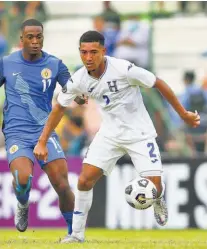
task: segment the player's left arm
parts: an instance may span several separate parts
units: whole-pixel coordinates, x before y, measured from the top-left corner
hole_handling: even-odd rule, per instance
[[[35,156],[38,160],[42,160],[45,162],[47,161],[48,157],[48,155],[47,142],[50,136],[53,131],[57,126],[62,118],[64,114],[65,108],[58,103],[52,108],[52,111],[51,111],[47,121],[35,147],[33,152]]]
[[[70,73],[69,73],[68,69],[65,64],[61,61],[60,61],[59,65],[58,80],[59,84],[63,87],[65,86],[68,81],[71,77]],[[83,95],[81,96],[77,96],[74,100],[77,104],[82,105],[86,103],[87,103],[87,98]]]
[[[64,112],[67,106],[74,100],[77,95],[77,90],[74,84],[69,80],[63,89],[59,94],[57,100],[57,104],[53,106],[52,110],[50,113],[46,123],[35,147],[33,152],[35,156],[38,160],[42,160],[45,162],[47,161],[48,155],[47,142],[53,131],[57,126],[62,118],[64,114]]]
[[[187,111],[180,102],[170,87],[162,80],[158,78],[157,77],[154,84],[154,88],[158,89],[159,91],[172,106],[182,119],[189,125],[195,128],[200,125],[200,117],[196,110],[195,109],[195,113],[193,112]]]
[[[171,88],[162,80],[158,78],[152,73],[142,68],[135,66],[131,63],[128,67],[127,75],[128,81],[130,85],[134,86],[138,85],[147,88],[151,88],[153,87],[159,90],[159,91],[172,106],[182,119],[189,125],[193,127],[197,127],[200,123],[200,118],[199,114],[198,114],[195,109],[195,113],[186,110],[175,95]]]

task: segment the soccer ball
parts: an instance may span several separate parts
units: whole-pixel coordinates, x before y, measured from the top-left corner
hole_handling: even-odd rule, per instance
[[[132,207],[136,209],[141,210],[149,208],[157,197],[157,190],[153,182],[148,179],[139,177],[137,177],[128,183],[125,189],[125,197],[128,204]]]

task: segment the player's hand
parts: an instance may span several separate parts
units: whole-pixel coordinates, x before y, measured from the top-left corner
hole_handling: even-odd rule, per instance
[[[86,104],[88,104],[88,96],[85,96],[84,94],[81,96],[77,96],[74,100],[77,104],[81,105]]]
[[[33,151],[33,152],[35,156],[38,160],[43,160],[41,161],[47,162],[48,156],[48,151],[47,146],[39,142],[38,142]]]
[[[186,123],[190,126],[194,128],[198,127],[200,124],[200,115],[196,112],[198,111],[193,112],[187,111],[181,118],[183,119],[185,123]]]

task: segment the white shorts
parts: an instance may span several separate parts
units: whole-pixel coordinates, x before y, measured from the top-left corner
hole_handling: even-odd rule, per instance
[[[109,175],[113,169],[116,164],[117,160],[121,158],[123,155],[127,154],[130,156],[133,163],[138,173],[141,174],[145,172],[154,171],[158,171],[163,172],[162,166],[159,149],[157,144],[155,138],[148,139],[141,141],[130,143],[119,143],[115,141],[111,140],[100,133],[97,133],[94,139],[90,145],[83,161],[83,163],[87,163],[102,169],[105,175]]]

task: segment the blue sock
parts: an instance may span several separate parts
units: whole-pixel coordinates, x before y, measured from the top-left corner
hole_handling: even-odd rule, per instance
[[[72,224],[73,212],[65,212],[63,213],[62,211],[62,214],[68,226],[68,234],[72,234]]]
[[[16,194],[16,197],[19,202],[23,205],[24,205],[28,202],[30,191],[27,192],[23,194]]]
[[[18,201],[23,205],[25,205],[28,201],[30,193],[32,177],[34,176],[30,175],[29,176],[28,181],[25,185],[21,185],[19,184],[18,175],[18,170],[15,170],[15,182],[16,180],[15,194]]]

